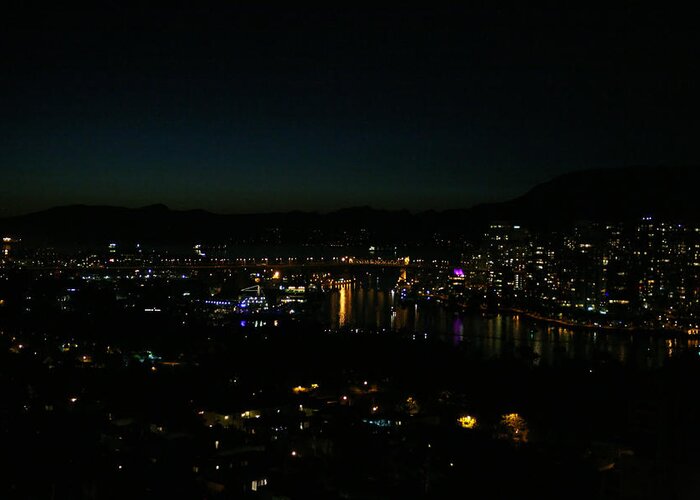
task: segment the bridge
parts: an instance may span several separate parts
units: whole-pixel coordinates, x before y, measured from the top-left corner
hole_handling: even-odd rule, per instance
[[[347,258],[335,260],[315,259],[282,261],[269,258],[253,259],[220,260],[216,262],[191,262],[179,260],[173,260],[169,262],[149,263],[145,262],[93,264],[79,265],[72,263],[64,265],[23,265],[17,262],[12,267],[16,269],[36,271],[98,271],[159,270],[229,270],[251,268],[271,268],[278,269],[301,268],[327,268],[368,267],[397,268],[402,269],[422,267],[422,263],[411,262],[408,257],[399,259],[369,259]]]

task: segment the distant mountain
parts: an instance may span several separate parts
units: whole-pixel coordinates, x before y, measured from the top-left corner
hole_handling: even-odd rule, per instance
[[[346,233],[359,238],[364,228],[374,241],[418,241],[429,239],[434,233],[478,235],[491,220],[516,221],[533,228],[552,229],[566,227],[577,221],[623,221],[649,215],[676,221],[700,221],[700,204],[697,196],[700,183],[700,168],[682,167],[625,167],[627,168],[584,170],[562,175],[535,187],[520,197],[506,202],[483,204],[467,209],[425,212],[413,214],[407,211],[378,210],[367,207],[349,208],[326,214],[303,212],[222,215],[200,210],[177,211],[162,205],[153,205],[136,209],[106,206],[75,205],[59,207],[25,215],[0,219],[0,234],[17,235],[29,242],[39,244],[102,244],[110,240],[158,243],[226,242],[232,241],[265,243],[279,241],[302,243],[319,238],[318,242],[325,242],[329,238],[340,238]]]
[[[700,167],[626,167],[578,171],[562,175],[537,186],[522,196],[506,202],[478,205],[470,210],[469,218],[476,221],[493,220],[517,220],[531,227],[548,228],[559,228],[580,220],[603,222],[635,219],[647,215],[677,221],[700,221],[700,208],[698,188],[700,184]]]
[[[201,210],[178,211],[162,205],[154,205],[135,209],[107,206],[72,205],[59,207],[25,215],[0,219],[0,234],[7,234],[20,237],[31,244],[87,245],[118,241],[153,243],[190,244],[197,241],[210,243],[232,241],[264,244],[277,242],[304,243],[316,240],[320,243],[326,242],[329,237],[340,239],[345,237],[345,233],[351,233],[349,237],[360,237],[364,228],[368,234],[377,234],[382,239],[392,241],[407,233],[407,228],[413,228],[418,221],[407,211],[376,210],[367,207],[343,209],[329,214],[302,212],[221,215]]]

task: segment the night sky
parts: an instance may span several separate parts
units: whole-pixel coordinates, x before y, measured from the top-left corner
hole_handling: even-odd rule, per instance
[[[643,164],[698,164],[700,103],[697,66],[700,54],[695,16],[679,10],[649,9],[636,2],[622,2],[614,10],[574,9],[567,6],[536,10],[523,1],[521,8],[399,9],[216,8],[127,10],[118,4],[92,12],[81,10],[4,12],[0,24],[0,216],[74,203],[141,206],[160,202],[177,209],[202,208],[220,212],[264,212],[295,209],[324,211],[358,205],[416,210],[467,207],[479,202],[506,199],[558,174],[578,169]]]

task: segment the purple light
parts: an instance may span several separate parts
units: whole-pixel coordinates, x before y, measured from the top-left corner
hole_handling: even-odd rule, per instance
[[[464,273],[462,268],[454,268],[453,270],[453,274],[456,276],[460,276],[460,277],[464,276]]]

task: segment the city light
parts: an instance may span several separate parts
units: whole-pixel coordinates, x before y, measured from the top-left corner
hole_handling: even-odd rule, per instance
[[[528,442],[529,430],[526,422],[520,414],[516,413],[510,413],[502,416],[499,425],[499,437],[518,443],[524,443]]]
[[[472,429],[476,428],[477,424],[477,419],[474,417],[470,415],[462,415],[464,416],[460,416],[457,420],[459,424],[462,428],[468,429]]]

